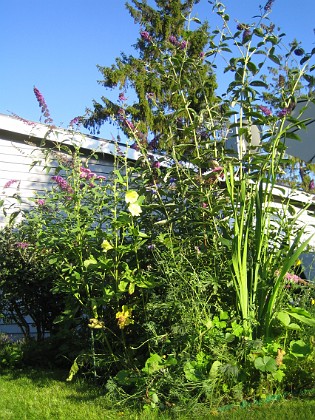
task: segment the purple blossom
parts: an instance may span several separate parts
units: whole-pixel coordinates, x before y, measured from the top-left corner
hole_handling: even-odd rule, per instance
[[[249,29],[245,29],[243,33],[242,42],[243,44],[249,41],[249,40],[251,36],[251,31]]]
[[[172,34],[169,38],[169,42],[175,46],[179,45],[178,44],[177,38],[173,35]]]
[[[150,250],[153,250],[155,247],[155,245],[153,244],[149,244],[147,248]]]
[[[36,98],[39,104],[42,113],[45,118],[44,122],[46,123],[44,124],[51,124],[53,121],[50,115],[48,107],[42,94],[38,89],[39,88],[34,87],[33,90]]]
[[[268,0],[265,6],[264,7],[264,11],[266,12],[270,12],[273,4],[275,0]]]
[[[25,119],[16,114],[11,112],[12,117],[13,117],[26,124],[27,125],[35,127],[33,126],[37,125],[33,122]]]
[[[15,179],[10,179],[12,180],[7,181],[3,188],[5,188],[3,189],[11,187],[11,185],[19,181]]]
[[[269,116],[273,113],[272,112],[268,107],[264,106],[259,106],[259,108],[265,116]]]
[[[202,204],[202,208],[207,208],[208,207],[207,203],[203,202]]]
[[[81,122],[80,117],[76,117],[72,119],[69,124],[70,127],[79,126]]]
[[[24,249],[28,248],[30,245],[29,243],[25,242],[18,242],[15,244],[17,248]]]
[[[140,150],[140,148],[138,144],[139,143],[134,142],[130,147],[130,148],[135,150],[138,151]]]
[[[156,151],[158,148],[158,137],[154,137],[148,144],[149,151],[150,150]]]
[[[185,50],[188,44],[188,42],[184,40],[179,44],[180,49],[184,50],[184,48]]]
[[[151,41],[151,37],[149,33],[146,31],[141,31],[140,34],[142,39],[146,40],[147,41]]]
[[[205,56],[205,52],[200,52],[199,56],[202,60]]]
[[[289,110],[288,108],[286,108],[282,109],[282,110],[278,112],[277,116],[281,118],[286,116],[287,114],[288,116]]]
[[[104,181],[107,179],[105,178],[107,177],[100,175],[95,178],[98,180]]]
[[[127,99],[124,94],[124,92],[120,92],[119,95],[119,100],[122,101],[122,102],[127,100]]]
[[[314,190],[315,188],[315,181],[312,179],[309,184],[309,190]]]
[[[58,175],[56,176],[52,176],[51,179],[54,180],[63,191],[67,191],[69,193],[73,193],[73,190],[66,180],[62,177]]]

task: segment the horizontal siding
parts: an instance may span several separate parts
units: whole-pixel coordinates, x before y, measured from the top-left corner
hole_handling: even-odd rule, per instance
[[[8,140],[2,138],[0,141],[0,199],[5,201],[5,207],[8,208],[8,215],[19,208],[15,200],[11,198],[14,194],[18,194],[21,198],[22,202],[21,209],[26,209],[32,204],[32,200],[37,194],[41,195],[52,186],[51,176],[55,173],[57,165],[56,161],[47,161],[45,158],[45,152],[33,145],[17,141]],[[113,157],[105,156],[99,159],[82,156],[82,165],[87,166],[90,170],[98,175],[106,176],[113,170]],[[3,188],[9,180],[17,180],[9,188]],[[5,218],[0,210],[0,226],[4,226]],[[35,160],[37,164],[32,166]],[[45,167],[49,164],[49,168]]]

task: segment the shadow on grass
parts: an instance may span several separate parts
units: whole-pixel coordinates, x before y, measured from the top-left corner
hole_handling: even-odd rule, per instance
[[[53,382],[65,382],[68,375],[68,371],[59,369],[47,369],[47,370],[31,368],[27,368],[23,367],[24,368],[16,368],[13,370],[5,370],[1,372],[1,376],[5,376],[7,380],[16,380],[26,378],[30,380],[34,385],[41,386],[46,386]]]

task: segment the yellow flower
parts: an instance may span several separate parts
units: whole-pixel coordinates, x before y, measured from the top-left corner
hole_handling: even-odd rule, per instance
[[[113,249],[113,247],[108,240],[104,240],[101,245],[101,246],[104,251],[105,252],[110,251],[108,250]]]
[[[311,300],[311,305],[315,305],[315,300],[313,297]]]
[[[89,318],[89,322],[88,327],[94,329],[101,329],[105,327],[105,325],[103,321],[99,321],[99,320],[95,318],[91,318],[90,320]]]
[[[131,203],[128,207],[128,209],[132,216],[139,216],[142,212],[142,210],[139,204],[135,203]]]
[[[128,190],[125,195],[125,199],[126,203],[136,203],[138,199],[139,196],[137,192],[133,190]]]
[[[126,326],[134,323],[134,320],[130,317],[132,317],[132,308],[130,308],[126,305],[123,305],[122,307],[122,311],[116,313],[116,318],[118,321],[118,325],[120,329],[124,329],[125,327]]]

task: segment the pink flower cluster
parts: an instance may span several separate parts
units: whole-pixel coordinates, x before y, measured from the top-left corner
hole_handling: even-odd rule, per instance
[[[286,273],[285,275],[285,279],[289,281],[293,282],[297,284],[303,281],[298,275],[290,273]]]
[[[87,180],[94,179],[102,180],[106,180],[106,177],[99,175],[97,175],[90,170],[90,169],[82,167],[80,167],[80,178],[87,179]]]
[[[120,92],[119,95],[119,100],[122,101],[122,102],[127,100],[127,98],[125,96],[124,92]]]
[[[25,242],[18,242],[15,244],[17,248],[24,249],[28,248],[30,245],[29,243]]]
[[[66,180],[61,176],[57,175],[58,176],[52,176],[51,179],[57,183],[61,190],[66,191],[69,193],[73,193],[73,190]]]
[[[140,34],[142,39],[144,39],[146,41],[151,41],[152,39],[150,35],[147,31],[141,31]]]
[[[45,199],[37,199],[37,201],[36,202],[38,206],[45,206],[46,202],[45,203]]]

